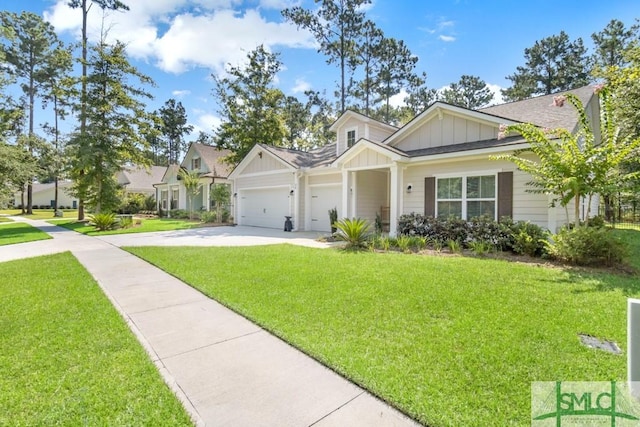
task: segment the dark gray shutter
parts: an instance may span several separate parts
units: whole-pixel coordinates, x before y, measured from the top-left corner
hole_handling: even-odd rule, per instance
[[[499,219],[505,216],[512,217],[513,215],[513,172],[498,172],[498,184],[497,217]]]
[[[430,216],[435,217],[435,213],[436,179],[435,177],[426,177],[425,180],[425,216]]]

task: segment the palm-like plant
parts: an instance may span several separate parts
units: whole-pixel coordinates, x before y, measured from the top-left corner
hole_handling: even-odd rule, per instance
[[[361,248],[365,248],[366,246],[369,235],[370,224],[366,220],[359,218],[348,219],[350,218],[345,218],[335,222],[333,225],[337,230],[334,236],[338,239],[346,242],[346,248],[351,248],[356,249]]]
[[[193,200],[200,192],[200,172],[195,170],[189,171],[185,169],[180,169],[179,175],[183,181],[189,200],[189,219],[193,219]]]

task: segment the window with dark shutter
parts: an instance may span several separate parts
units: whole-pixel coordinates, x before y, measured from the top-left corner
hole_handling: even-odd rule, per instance
[[[513,217],[513,172],[498,172],[498,219],[499,219],[505,216],[509,217]]]

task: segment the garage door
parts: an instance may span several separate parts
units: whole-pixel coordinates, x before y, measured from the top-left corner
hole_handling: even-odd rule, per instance
[[[272,228],[283,228],[286,215],[290,215],[289,203],[289,191],[288,187],[280,187],[278,188],[273,188],[254,190],[242,190],[239,195],[240,199],[240,225],[254,226]]]
[[[311,212],[311,230],[315,231],[330,232],[331,228],[328,212],[330,209],[337,208],[339,215],[342,215],[342,210],[341,205],[342,199],[341,190],[341,186],[333,186],[311,187],[310,191],[311,195],[311,204],[310,208]]]

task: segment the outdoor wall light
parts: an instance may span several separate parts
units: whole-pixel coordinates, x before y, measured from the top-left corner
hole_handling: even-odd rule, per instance
[[[259,154],[258,155],[261,160],[263,156],[263,152],[261,151],[257,153]]]
[[[237,197],[237,193],[235,193],[234,192],[233,197]]]
[[[412,184],[409,184],[406,189],[407,193],[411,193],[412,191]]]
[[[294,195],[294,190],[292,190],[294,189],[290,190],[289,195],[292,196]]]

